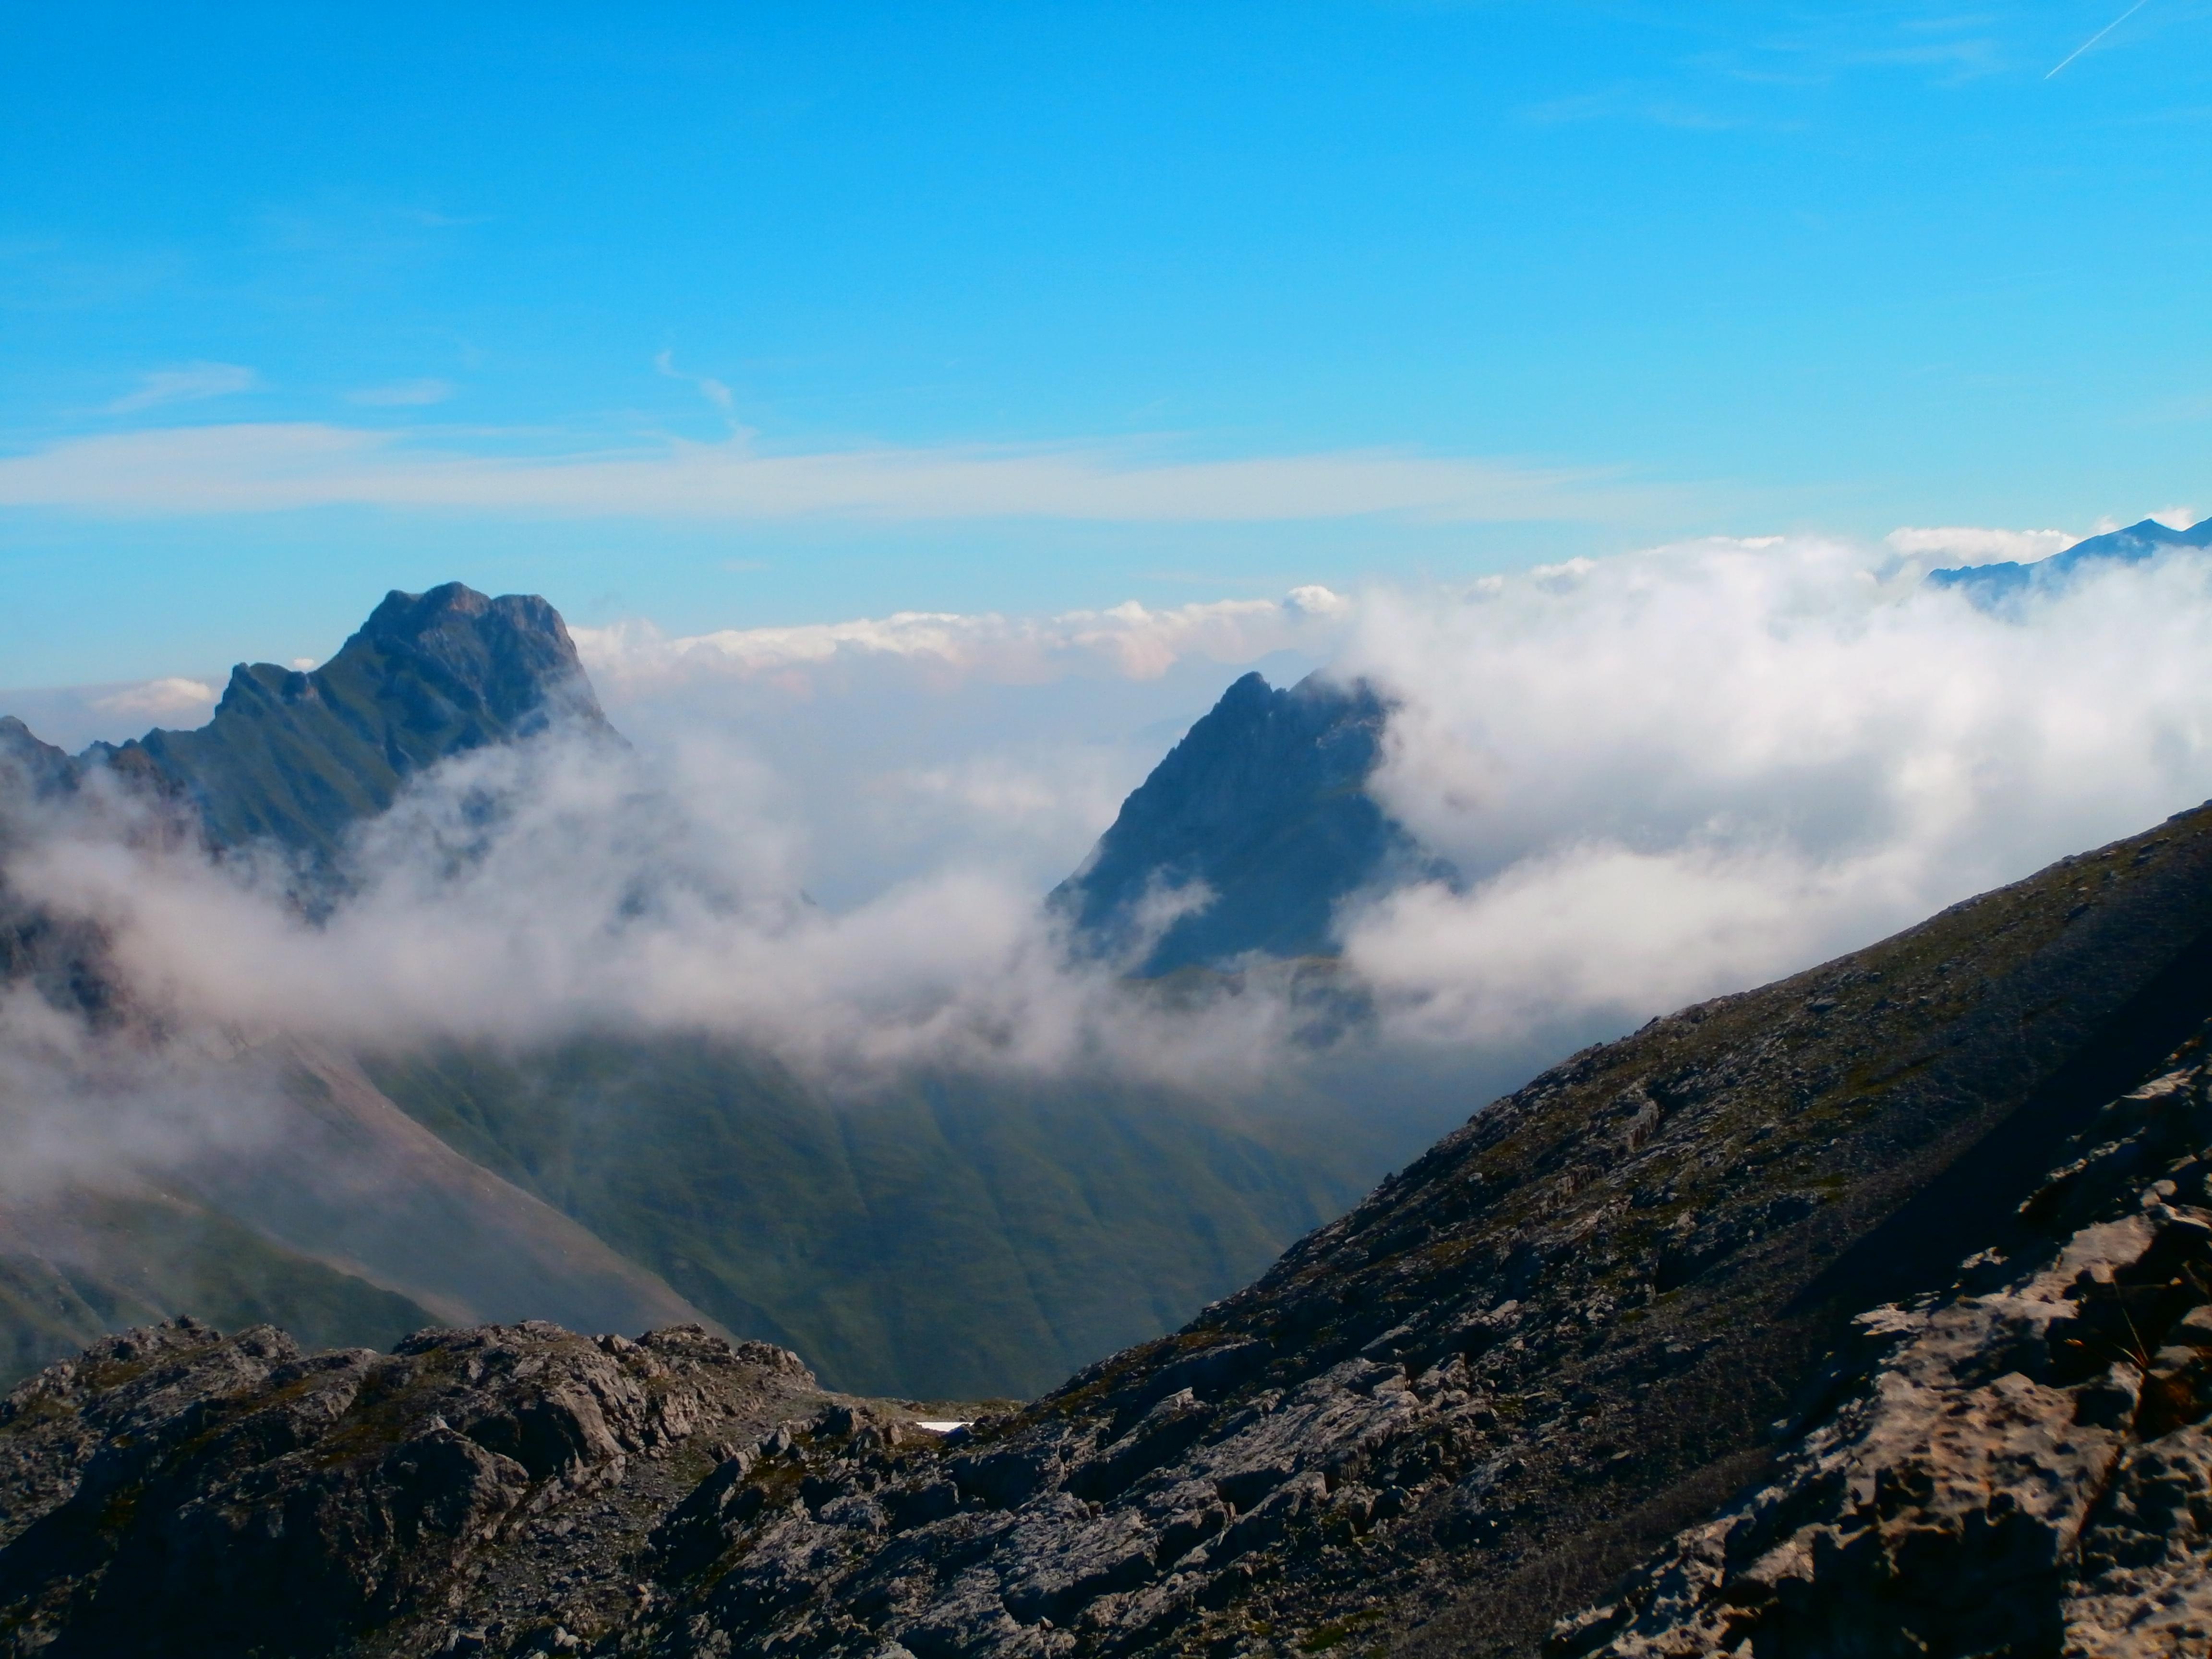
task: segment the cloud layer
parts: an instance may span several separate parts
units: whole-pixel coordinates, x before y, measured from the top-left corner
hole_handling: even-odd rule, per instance
[[[1595,471],[1550,468],[1502,459],[1354,451],[1224,459],[1174,459],[1141,445],[885,447],[804,453],[764,453],[746,433],[709,444],[668,438],[619,449],[527,455],[486,453],[481,434],[408,434],[311,422],[219,424],[70,439],[0,460],[0,504],[111,514],[259,513],[340,505],[421,511],[493,511],[744,521],[828,515],[909,520],[1024,518],[1116,522],[1270,522],[1395,514],[1449,521],[1604,518],[1650,511],[1663,492]],[[155,401],[215,393],[150,379],[141,396]]]
[[[2132,833],[2212,793],[2212,595],[2204,560],[2191,556],[2108,570],[2001,620],[1868,550],[1820,541],[1699,544],[1486,586],[1448,605],[1408,596],[1370,598],[1343,661],[1403,696],[1377,793],[1420,837],[1458,862],[1470,887],[1404,892],[1350,921],[1350,959],[1391,994],[1406,1029],[1458,1040],[1524,1030],[1560,1010],[1609,1011],[1620,1024],[1811,964],[2073,851]]]
[[[1003,684],[1042,683],[1089,670],[1140,680],[1157,679],[1184,659],[1200,657],[1220,663],[1244,663],[1276,650],[1325,648],[1340,634],[1352,612],[1351,602],[1323,586],[1295,588],[1285,599],[1227,600],[1152,610],[1133,601],[1103,611],[1069,612],[1042,618],[984,614],[908,613],[828,624],[728,630],[672,639],[641,623],[571,630],[593,678],[619,696],[675,684],[720,678],[750,679],[878,659],[908,663],[942,678],[972,677]]]
[[[1919,584],[1912,560],[1834,541],[1708,542],[1541,569],[1453,592],[1424,590],[1036,618],[926,617],[669,640],[623,629],[583,635],[615,705],[645,740],[633,751],[556,744],[465,757],[426,779],[356,848],[362,890],[322,927],[308,927],[280,902],[283,872],[82,836],[49,839],[13,861],[19,884],[107,927],[134,981],[183,1024],[386,1042],[443,1031],[527,1041],[580,1027],[704,1029],[738,1036],[846,1086],[910,1065],[994,1067],[1055,1078],[1086,1068],[1237,1092],[1307,1064],[1295,985],[1263,973],[1192,1006],[1070,959],[1038,897],[1109,820],[1120,790],[1170,744],[1188,714],[1136,748],[1070,744],[1053,699],[1078,686],[1109,701],[1202,680],[1207,702],[1249,654],[1296,645],[1380,683],[1398,700],[1377,795],[1466,879],[1368,899],[1342,915],[1348,969],[1374,993],[1381,1024],[1359,1041],[1397,1054],[1539,1054],[1815,962],[2069,852],[2136,830],[2212,791],[2212,571],[2194,554],[2112,569],[2002,619]],[[817,903],[825,843],[896,872]],[[931,749],[909,734],[958,714],[999,738]],[[767,736],[828,701],[851,715],[778,745]]]

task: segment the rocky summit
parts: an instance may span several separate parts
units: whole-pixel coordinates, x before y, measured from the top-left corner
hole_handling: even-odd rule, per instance
[[[1252,952],[1280,957],[1333,951],[1331,925],[1336,903],[1362,888],[1394,880],[1450,873],[1382,811],[1365,787],[1380,759],[1388,706],[1372,686],[1310,676],[1289,689],[1272,689],[1256,672],[1239,678],[1131,795],[1086,860],[1052,896],[1079,938],[1106,954],[1138,955],[1137,971],[1153,976],[1194,965],[1222,965]]]
[[[118,749],[95,744],[86,758],[127,765],[139,760],[194,809],[210,843],[225,848],[264,837],[319,862],[333,858],[348,828],[388,808],[405,779],[453,755],[531,735],[559,720],[611,736],[562,617],[543,598],[512,594],[492,599],[456,581],[416,594],[392,592],[326,665],[307,672],[265,664],[237,665],[209,725],[189,732],[156,730]]]
[[[725,1348],[697,1331],[592,1342],[543,1326],[417,1335],[392,1355],[301,1356],[274,1333],[134,1332],[23,1384],[0,1420],[0,1640],[15,1653],[838,1655],[866,1659],[1164,1654],[1926,1655],[2202,1653],[2211,1642],[2212,1394],[2212,807],[1956,907],[1895,938],[1759,990],[1698,1005],[1573,1058],[1499,1102],[1182,1331],[1086,1369],[1042,1399],[939,1438],[910,1405],[824,1398],[775,1350]]]

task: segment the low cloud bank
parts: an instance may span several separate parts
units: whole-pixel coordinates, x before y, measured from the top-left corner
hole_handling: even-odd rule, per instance
[[[2185,553],[2100,574],[2002,619],[1924,587],[1899,550],[1798,539],[1703,543],[1437,589],[1031,620],[940,616],[669,640],[629,629],[580,635],[614,707],[669,716],[635,751],[556,742],[468,757],[439,769],[356,842],[357,892],[320,927],[285,908],[282,869],[69,834],[41,837],[11,861],[17,890],[103,925],[132,984],[183,1025],[383,1044],[443,1033],[527,1042],[581,1028],[708,1030],[745,1039],[842,1086],[918,1064],[1122,1078],[1243,1091],[1304,1062],[1292,1033],[1317,1030],[1314,1001],[1364,986],[1381,1019],[1356,1042],[1406,1053],[1532,1051],[1573,1042],[1845,951],[2061,854],[2140,829],[2212,790],[2212,570]],[[902,732],[984,692],[1045,708],[1071,684],[1115,698],[1197,674],[1215,694],[1242,658],[1299,649],[1378,682],[1398,700],[1377,796],[1466,879],[1365,898],[1342,914],[1348,972],[1327,989],[1264,971],[1216,997],[1176,1000],[1071,957],[1039,896],[1108,820],[1117,796],[1084,761],[1052,769],[1048,731],[974,716],[1009,740],[919,757],[896,742],[839,769],[834,793],[795,778],[799,757],[762,742],[761,726],[834,697]],[[928,854],[848,902],[816,902],[822,850],[873,790],[896,804],[866,833]]]
[[[706,1030],[751,1042],[838,1090],[865,1089],[915,1064],[1054,1076],[1086,1070],[1160,1082],[1235,1085],[1256,1079],[1279,1050],[1290,1002],[1262,992],[1220,999],[1197,1019],[1118,978],[1115,963],[1077,963],[1032,889],[972,863],[936,871],[842,913],[823,908],[799,885],[805,836],[781,781],[721,744],[696,740],[650,757],[581,738],[553,738],[449,761],[362,832],[350,850],[355,890],[323,921],[309,921],[284,896],[295,872],[275,857],[210,862],[190,849],[153,848],[147,835],[47,835],[11,863],[15,885],[62,915],[96,923],[138,1005],[168,1029],[228,1030],[249,1045],[284,1032],[371,1048],[448,1036],[526,1044],[586,1030]]]
[[[1806,541],[1698,544],[1483,585],[1449,605],[1431,595],[1370,595],[1340,665],[1371,676],[1403,698],[1376,793],[1420,838],[1455,861],[1468,884],[1401,891],[1346,919],[1348,960],[1382,989],[1399,1032],[1437,1040],[1489,1041],[1577,1011],[1627,1024],[1698,998],[1757,983],[1869,941],[2066,854],[2138,830],[2212,793],[2212,592],[2204,560],[2188,555],[2098,572],[2005,619],[1978,611],[1960,592],[1926,589],[1911,568],[1865,548]]]

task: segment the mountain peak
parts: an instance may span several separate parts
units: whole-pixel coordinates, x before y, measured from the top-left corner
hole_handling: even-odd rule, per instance
[[[1423,865],[1413,841],[1367,793],[1366,784],[1378,762],[1389,706],[1372,685],[1311,675],[1289,689],[1275,689],[1256,671],[1238,678],[1129,798],[1084,866],[1055,891],[1053,900],[1085,938],[1109,951],[1127,949],[1139,937],[1152,901],[1196,886],[1212,896],[1172,922],[1153,945],[1140,971],[1157,975],[1188,965],[1224,962],[1255,951],[1284,957],[1331,951],[1333,912],[1339,900],[1379,878],[1392,864]]]
[[[530,737],[559,723],[613,738],[560,613],[540,596],[490,597],[453,581],[417,594],[392,590],[327,664],[305,671],[268,663],[237,664],[209,724],[190,731],[156,729],[121,746],[94,744],[82,759],[149,771],[196,809],[209,841],[221,848],[268,837],[327,867],[349,826],[387,809],[407,778],[457,753]]]

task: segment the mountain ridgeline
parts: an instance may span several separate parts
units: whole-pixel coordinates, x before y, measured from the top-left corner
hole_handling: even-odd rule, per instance
[[[1927,580],[1932,586],[1960,589],[1977,605],[1986,607],[2019,599],[2031,592],[2051,589],[2101,565],[2144,562],[2171,549],[2212,549],[2212,517],[2179,531],[2150,518],[2130,526],[2084,539],[2057,554],[2033,562],[2006,562],[1929,571]]]
[[[224,1334],[189,1318],[98,1337],[0,1402],[0,1654],[60,1659],[349,1659],[591,1653],[609,1659],[1974,1659],[2202,1655],[2212,1643],[2212,803],[1771,985],[1696,1005],[1572,1056],[1486,1107],[1231,1293],[1194,1305],[1262,1234],[1303,1224],[1285,1199],[1337,1154],[1286,1155],[1192,1101],[1000,1095],[928,1077],[867,1117],[728,1044],[582,1038],[522,1055],[458,1047],[357,1057],[289,1048],[301,1160],[170,1172],[106,1221],[84,1192],[3,1218],[0,1307],[134,1320],[205,1273],[242,1312],[256,1297],[369,1334],[434,1303],[444,1328],[315,1354],[268,1323]],[[1155,939],[1145,970],[1230,966],[1252,950],[1326,950],[1334,905],[1419,857],[1364,799],[1384,710],[1365,691],[1242,682],[1146,783],[1057,902],[1125,956],[1161,890],[1203,881],[1231,921]],[[1005,1340],[1078,1362],[1030,1404],[955,1404],[932,1383],[1006,1367]],[[691,1308],[939,1403],[828,1393],[797,1353],[711,1330]],[[587,1338],[519,1311],[566,1299],[599,1322],[625,1303],[657,1331]],[[71,767],[5,731],[20,796],[70,789]],[[86,1258],[174,1257],[130,1279],[135,1300],[80,1294]],[[1323,902],[1278,872],[1333,845]],[[497,1285],[452,1266],[472,1255],[512,1266]],[[1243,1194],[1246,1244],[1220,1249]]]
[[[227,848],[265,838],[327,867],[352,826],[387,809],[408,779],[459,753],[533,736],[556,723],[612,737],[562,620],[544,599],[531,596],[487,597],[455,582],[416,595],[392,592],[326,664],[310,671],[239,664],[208,726],[191,731],[155,730],[118,748],[95,744],[82,759],[148,769],[189,805],[210,844]]]

